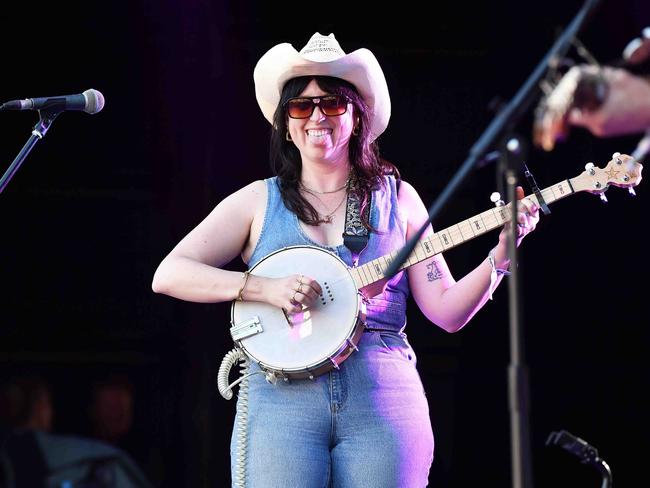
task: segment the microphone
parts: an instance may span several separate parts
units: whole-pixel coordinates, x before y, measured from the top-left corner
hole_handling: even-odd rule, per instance
[[[89,89],[80,94],[52,97],[32,98],[21,100],[13,100],[0,105],[0,111],[13,110],[44,110],[67,111],[83,111],[90,114],[95,114],[103,109],[105,100],[103,94],[97,90],[93,89]]]

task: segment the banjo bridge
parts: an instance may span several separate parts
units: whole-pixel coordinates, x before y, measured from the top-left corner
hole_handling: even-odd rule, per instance
[[[253,316],[253,317],[245,321],[238,324],[232,324],[230,331],[232,337],[234,341],[239,341],[259,333],[263,332],[263,328],[259,316]]]

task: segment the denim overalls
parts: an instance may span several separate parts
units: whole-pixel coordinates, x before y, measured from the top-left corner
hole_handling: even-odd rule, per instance
[[[389,282],[385,291],[367,304],[367,329],[362,335],[358,348],[339,368],[309,380],[280,381],[270,385],[260,373],[248,378],[248,399],[245,405],[239,400],[231,444],[231,462],[234,480],[237,457],[245,458],[246,487],[283,488],[414,488],[427,486],[434,445],[427,401],[416,366],[416,357],[403,332],[406,322],[406,304],[409,291],[406,273],[400,272]],[[276,178],[269,178],[266,182],[268,196],[264,222],[260,237],[249,263],[250,268],[271,252],[291,245],[308,245],[327,249],[352,266],[352,254],[343,244],[334,248],[318,245],[304,233],[296,216],[286,208],[281,198]],[[373,193],[370,222],[376,232],[371,232],[367,246],[358,259],[361,264],[399,249],[405,242],[405,230],[399,218],[395,178],[385,175],[384,185]],[[245,452],[237,454],[239,436],[246,435]],[[240,425],[243,416],[247,418],[245,432]],[[259,371],[259,367],[252,363],[250,372]]]

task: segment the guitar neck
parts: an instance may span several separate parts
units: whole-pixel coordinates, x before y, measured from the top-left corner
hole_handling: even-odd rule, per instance
[[[399,269],[402,270],[475,238],[497,228],[501,227],[511,219],[511,204],[492,208],[468,219],[434,233],[416,243],[412,253]],[[359,289],[385,279],[385,271],[399,252],[396,251],[375,259],[350,270],[354,281]],[[540,192],[544,201],[548,204],[552,203],[576,192],[569,178],[545,189]],[[540,208],[538,198],[534,193],[526,196]]]

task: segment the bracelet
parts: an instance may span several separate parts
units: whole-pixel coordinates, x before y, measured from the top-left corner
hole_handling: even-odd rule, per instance
[[[507,276],[512,273],[506,269],[500,269],[496,268],[494,254],[494,248],[489,251],[488,256],[488,261],[491,267],[490,279],[489,294],[489,299],[491,300],[493,299],[492,295],[493,291],[496,286],[496,282],[499,276],[503,275]]]
[[[242,301],[243,299],[243,292],[246,285],[249,277],[250,276],[250,272],[251,271],[247,270],[243,272],[244,276],[243,275],[244,282],[240,289],[239,290],[236,299],[238,301]]]
[[[492,268],[497,274],[498,275],[504,275],[508,276],[512,273],[507,269],[502,269],[496,268],[494,254],[494,249],[490,250],[490,251],[488,255],[488,259]]]

